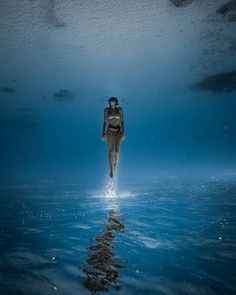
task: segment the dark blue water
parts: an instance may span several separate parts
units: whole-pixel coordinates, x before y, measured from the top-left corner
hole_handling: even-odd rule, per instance
[[[99,187],[94,183],[79,182],[70,184],[46,183],[1,187],[0,245],[1,249],[0,268],[0,294],[90,294],[95,289],[99,295],[104,287],[104,294],[197,294],[236,294],[236,180],[183,181],[171,179],[165,181],[161,180],[136,183],[130,181],[122,184],[116,181],[105,180],[103,186]],[[87,274],[85,269],[94,270],[94,265],[100,270],[100,275]],[[101,255],[91,247],[102,244],[105,248]],[[94,253],[104,260],[90,259]],[[114,267],[114,261],[119,264]]]

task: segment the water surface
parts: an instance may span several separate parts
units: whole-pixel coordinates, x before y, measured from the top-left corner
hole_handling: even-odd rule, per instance
[[[69,183],[65,184],[51,183],[11,185],[1,187],[0,246],[1,251],[0,266],[0,294],[88,294],[105,286],[104,293],[117,294],[235,294],[236,290],[235,264],[236,260],[235,248],[236,244],[236,180],[181,181],[173,179],[139,183],[131,182],[120,185],[118,180],[113,182],[107,179],[101,188],[95,184],[79,183]],[[91,275],[91,271],[100,268],[100,275]],[[84,269],[90,269],[90,280],[88,284],[88,274]],[[100,265],[95,258],[99,256],[103,259]],[[100,277],[104,284],[95,284]],[[103,253],[97,252],[101,244]]]

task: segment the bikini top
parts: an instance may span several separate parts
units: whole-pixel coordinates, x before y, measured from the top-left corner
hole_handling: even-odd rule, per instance
[[[109,119],[113,119],[113,118],[117,119],[121,118],[119,111],[119,108],[118,111],[116,114],[109,114],[109,110],[108,113],[107,118]]]
[[[110,119],[114,118],[119,119],[120,117],[120,115],[108,115],[108,119]]]

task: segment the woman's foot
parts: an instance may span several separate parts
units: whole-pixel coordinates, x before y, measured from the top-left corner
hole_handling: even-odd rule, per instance
[[[113,178],[113,172],[114,171],[110,170],[110,177]]]

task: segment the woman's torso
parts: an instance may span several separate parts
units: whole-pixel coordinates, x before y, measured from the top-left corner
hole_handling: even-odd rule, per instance
[[[107,121],[108,119],[108,128],[112,131],[119,131],[121,123],[121,117],[119,108],[115,107],[117,108],[111,109],[113,108],[108,108]]]

